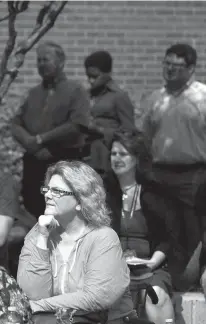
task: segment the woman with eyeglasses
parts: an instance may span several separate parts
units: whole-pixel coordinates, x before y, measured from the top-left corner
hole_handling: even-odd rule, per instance
[[[121,323],[125,317],[136,316],[133,306],[129,288],[130,277],[128,268],[122,253],[121,245],[118,236],[110,226],[110,217],[105,202],[105,193],[101,177],[89,166],[81,162],[75,161],[71,162],[61,161],[49,167],[45,179],[45,185],[40,189],[45,198],[45,212],[39,218],[37,223],[25,238],[25,243],[20,255],[17,279],[20,286],[31,300],[30,304],[34,313],[43,312],[54,312],[58,309],[75,310],[81,310],[85,312],[94,312],[102,310],[108,310],[108,323]]]
[[[166,319],[174,319],[174,312],[171,300],[172,287],[170,276],[166,269],[166,248],[168,245],[166,234],[158,217],[154,214],[152,219],[148,219],[141,209],[141,193],[149,172],[150,161],[150,157],[145,139],[137,132],[125,132],[123,131],[115,134],[112,141],[111,152],[110,156],[111,160],[112,173],[105,178],[105,184],[107,191],[107,195],[108,203],[112,211],[113,227],[119,235],[125,258],[128,264],[140,266],[142,274],[152,272],[152,276],[150,279],[150,284],[156,292],[158,299],[158,304],[153,304],[152,299],[147,294],[145,308],[146,314],[149,320],[157,324],[164,324]],[[135,291],[133,298],[135,300],[137,291]],[[131,269],[131,275],[133,270]]]

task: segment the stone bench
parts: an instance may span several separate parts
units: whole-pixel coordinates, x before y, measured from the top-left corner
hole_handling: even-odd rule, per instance
[[[176,316],[176,319],[175,324],[206,324],[206,302],[203,293],[199,292],[190,292],[186,293],[174,293],[174,304]]]

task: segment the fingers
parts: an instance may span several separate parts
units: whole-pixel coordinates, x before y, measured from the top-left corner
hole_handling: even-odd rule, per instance
[[[53,226],[58,224],[58,222],[53,215],[41,215],[39,218],[38,222],[40,226],[44,226],[47,227],[51,225]]]
[[[48,236],[52,229],[57,228],[55,227],[59,226],[59,222],[57,221],[53,215],[41,215],[39,218],[38,222],[39,228],[40,233],[45,236]]]

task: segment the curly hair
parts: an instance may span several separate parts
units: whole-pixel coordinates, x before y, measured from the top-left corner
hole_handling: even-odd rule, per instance
[[[49,167],[46,173],[45,180],[45,184],[48,184],[52,176],[57,174],[62,177],[63,181],[71,188],[74,193],[76,199],[81,206],[82,215],[89,225],[91,225],[95,227],[110,226],[111,222],[109,211],[106,206],[106,194],[104,189],[103,180],[91,167],[84,163],[79,161],[60,161],[55,164]]]

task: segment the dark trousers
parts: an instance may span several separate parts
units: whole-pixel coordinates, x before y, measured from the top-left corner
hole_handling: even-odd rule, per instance
[[[87,148],[84,150],[76,148],[72,148],[60,156],[54,158],[49,160],[39,160],[35,158],[36,157],[25,152],[23,159],[23,167],[22,190],[22,195],[24,203],[25,208],[32,214],[38,218],[38,217],[44,213],[45,205],[44,197],[40,192],[40,188],[44,183],[45,176],[47,169],[51,164],[55,163],[60,160],[83,160],[88,154],[88,150]]]
[[[169,248],[167,252],[168,260],[168,265],[172,278],[174,287],[178,290],[182,290],[189,289],[193,284],[197,283],[200,277],[201,255],[206,246],[204,236],[206,228],[206,165],[195,165],[174,166],[158,165],[154,165],[152,169],[148,183],[143,187],[141,201],[143,211],[146,217],[153,222],[153,227],[155,227],[156,237],[163,238],[167,241]],[[206,263],[206,259],[202,262]]]

